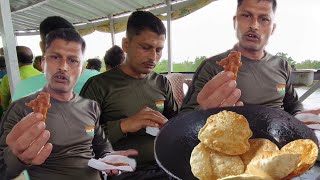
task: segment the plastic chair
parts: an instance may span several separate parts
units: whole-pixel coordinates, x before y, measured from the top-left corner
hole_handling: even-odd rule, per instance
[[[181,107],[182,103],[188,89],[189,85],[189,81],[185,79],[189,78],[188,77],[187,75],[180,73],[169,73],[171,74],[167,74],[166,76],[170,83],[172,87],[173,93],[173,95],[177,103],[179,108]]]

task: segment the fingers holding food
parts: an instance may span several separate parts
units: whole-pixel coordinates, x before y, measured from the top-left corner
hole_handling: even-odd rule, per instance
[[[234,73],[227,71],[228,72],[224,72],[220,73],[212,78],[211,80],[207,82],[199,93],[197,97],[197,101],[201,107],[201,108],[205,110],[210,108],[221,107],[234,106],[239,99],[241,95],[241,91],[236,87],[237,85],[236,81],[232,79],[234,77]]]
[[[31,129],[35,124],[39,122],[40,118],[41,120],[43,115],[39,114],[30,113],[14,126],[6,138],[6,142],[9,146],[12,143],[16,142],[19,137],[27,131]],[[33,128],[32,132],[36,134],[37,130]],[[40,126],[40,131],[41,131],[45,128],[41,128],[41,123]]]

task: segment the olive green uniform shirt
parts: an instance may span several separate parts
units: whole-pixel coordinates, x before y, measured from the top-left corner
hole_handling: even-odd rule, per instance
[[[242,65],[239,69],[237,80],[237,86],[241,91],[241,95],[240,100],[246,104],[253,104],[262,105],[275,108],[280,108],[294,115],[295,114],[303,109],[302,103],[298,100],[298,96],[291,83],[290,80],[291,69],[287,61],[277,56],[273,56],[268,53],[265,56],[262,60],[254,60],[241,56]],[[220,72],[223,71],[223,67],[215,63],[226,57],[231,52],[229,50],[221,54],[212,57],[204,61],[198,68],[195,74],[190,88],[184,100],[181,111],[189,111],[198,107],[197,98],[198,94],[207,82]]]
[[[100,124],[101,122],[105,132],[111,142],[114,150],[137,149],[139,152],[137,159],[138,166],[155,163],[154,154],[154,137],[146,133],[144,128],[135,133],[122,134],[123,133],[120,127],[120,119],[129,117],[135,114],[144,108],[147,107],[158,110],[165,116],[169,118],[176,114],[177,110],[177,105],[174,99],[171,87],[168,80],[165,77],[154,72],[149,73],[145,77],[140,79],[134,78],[124,73],[120,68],[117,67],[109,71],[100,74],[89,79],[82,89],[80,93],[81,96],[95,100],[99,103],[101,111]],[[165,107],[156,106],[156,102],[162,101]]]
[[[98,158],[103,156],[107,153],[112,151],[111,146],[106,138],[102,129],[99,123],[100,110],[98,104],[91,100],[85,99],[77,95],[69,102],[61,102],[52,98],[50,99],[51,105],[47,113],[46,128],[50,133],[50,138],[48,142],[53,144],[53,148],[51,153],[44,163],[38,166],[24,166],[6,145],[6,138],[11,129],[24,117],[33,111],[24,104],[37,97],[39,92],[13,102],[2,119],[0,135],[0,179],[11,179],[19,175],[25,169],[27,170],[31,180],[100,180],[99,171],[88,166],[88,161],[92,158]]]

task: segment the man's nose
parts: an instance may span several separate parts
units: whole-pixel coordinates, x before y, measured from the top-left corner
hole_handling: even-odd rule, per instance
[[[258,30],[259,24],[259,23],[257,18],[252,18],[252,20],[250,26],[250,30],[254,30],[254,31]]]
[[[58,69],[62,71],[67,71],[68,70],[68,66],[67,61],[66,59],[62,59],[59,63]]]
[[[149,59],[155,61],[157,58],[157,53],[155,49],[151,50],[150,49],[149,55]]]

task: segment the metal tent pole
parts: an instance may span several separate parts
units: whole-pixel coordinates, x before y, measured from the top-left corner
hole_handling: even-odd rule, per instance
[[[171,0],[166,0],[167,8],[167,35],[168,51],[168,74],[172,72],[173,70],[172,53],[172,46],[171,37],[172,33],[171,28]]]
[[[115,44],[115,37],[114,22],[113,15],[109,15],[109,19],[110,25],[111,34],[112,46],[116,45]]]
[[[13,26],[12,21],[9,1],[5,0],[6,1],[0,1],[0,9],[1,13],[0,22],[0,27],[4,53],[7,72],[9,80],[11,94],[13,94],[17,83],[20,81],[20,75],[17,56],[16,49],[16,40],[14,34]]]

